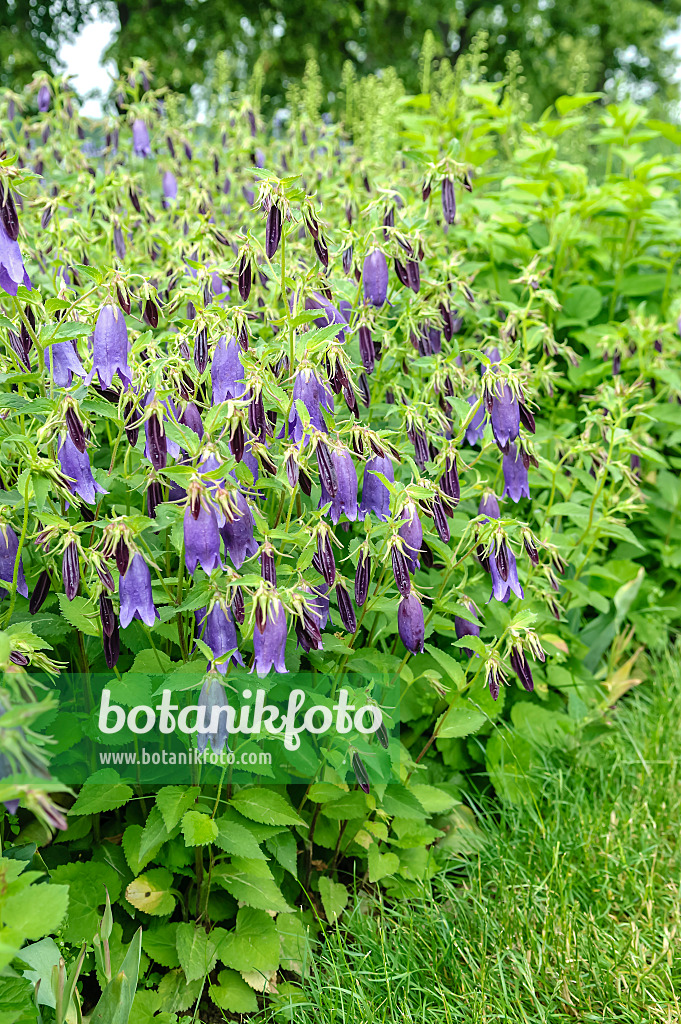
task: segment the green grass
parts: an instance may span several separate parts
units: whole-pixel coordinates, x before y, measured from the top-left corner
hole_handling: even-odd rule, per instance
[[[496,819],[483,822],[486,840],[480,852],[434,880],[420,899],[396,903],[363,897],[315,951],[307,978],[293,1001],[272,1003],[259,1020],[290,1019],[299,1024],[377,1024],[381,1022],[584,1022],[678,1022],[681,1018],[681,772],[681,674],[676,656],[655,668],[648,682],[627,696],[611,714],[611,729],[581,746],[576,761],[550,764],[536,781],[535,806],[496,808]]]

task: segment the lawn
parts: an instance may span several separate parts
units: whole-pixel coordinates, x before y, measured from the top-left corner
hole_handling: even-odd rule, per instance
[[[319,1024],[391,1021],[418,1022],[548,1022],[571,1021],[672,1022],[680,1020],[681,964],[680,919],[681,852],[678,841],[681,812],[681,784],[678,768],[681,751],[681,672],[675,655],[652,667],[647,681],[612,710],[609,730],[583,745],[574,760],[548,763],[537,779],[532,806],[481,807],[484,838],[479,851],[436,877],[420,899],[394,903],[362,896],[317,951],[301,992],[285,996],[259,1020],[291,1019]]]

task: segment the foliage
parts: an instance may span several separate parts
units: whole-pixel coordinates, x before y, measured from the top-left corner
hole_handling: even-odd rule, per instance
[[[160,81],[186,92],[213,75],[218,54],[228,59],[231,76],[242,83],[255,72],[261,80],[263,95],[271,99],[274,107],[282,104],[288,87],[300,80],[308,58],[319,59],[324,95],[334,102],[344,62],[351,61],[362,76],[392,65],[410,92],[418,88],[419,48],[426,32],[433,55],[457,62],[467,51],[477,33],[485,32],[489,39],[488,67],[491,81],[503,77],[508,53],[516,52],[524,69],[527,91],[537,114],[562,95],[607,88],[611,95],[622,88],[659,93],[665,100],[675,96],[676,59],[667,38],[677,27],[681,9],[679,0],[659,4],[649,0],[539,4],[531,0],[500,4],[494,0],[469,0],[460,3],[369,0],[346,0],[332,5],[321,0],[276,0],[260,4],[203,2],[188,4],[183,0],[166,0],[162,3],[131,3],[127,0],[104,0],[96,5],[78,0],[39,5],[13,0],[0,15],[0,27],[5,29],[1,83],[15,89],[40,68],[54,73],[59,68],[55,55],[61,40],[70,40],[81,23],[97,11],[120,25],[106,56],[123,68],[136,56],[152,61]]]
[[[323,123],[318,69],[310,62],[287,130],[271,131],[248,96],[210,98],[211,122],[198,124],[179,96],[147,89],[140,64],[116,86],[122,113],[101,125],[86,123],[58,82],[45,83],[38,117],[25,97],[4,129],[14,145],[2,162],[4,234],[15,224],[7,195],[14,194],[30,288],[8,238],[3,244],[0,576],[10,590],[3,607],[7,685],[2,799],[37,806],[36,786],[9,773],[36,744],[18,710],[41,691],[61,708],[44,707],[42,735],[54,735],[53,772],[67,782],[74,767],[84,783],[75,799],[57,790],[37,823],[24,811],[4,822],[4,844],[39,842],[52,887],[69,887],[69,908],[56,936],[69,965],[95,933],[109,893],[113,909],[112,958],[118,962],[142,925],[141,977],[131,1019],[172,1021],[193,1007],[243,1013],[309,969],[308,948],[323,921],[343,921],[355,877],[400,899],[419,892],[442,868],[481,841],[469,803],[489,788],[514,805],[536,799],[536,772],[548,750],[570,751],[608,731],[601,715],[634,684],[638,648],[663,646],[678,624],[677,495],[679,396],[678,158],[654,152],[681,134],[629,102],[598,109],[593,95],[564,96],[540,122],[527,122],[513,61],[502,83],[486,81],[482,43],[454,70],[422,64],[423,93],[409,96],[395,74],[361,80],[345,72],[343,123]],[[246,669],[255,667],[270,700],[300,684],[314,700],[334,702],[341,681],[358,701],[382,704],[387,728],[370,741],[354,729],[328,746],[278,747],[281,776],[200,770],[153,788],[115,762],[83,764],[79,737],[90,736],[109,752],[139,751],[137,735],[98,736],[95,711],[105,683],[122,709],[149,704],[165,687],[208,708],[245,705]],[[84,1007],[99,999],[97,959],[89,956],[81,971]],[[260,748],[261,736],[229,738],[236,753]],[[209,633],[198,610],[219,614],[220,629]],[[61,811],[68,808],[66,832],[49,842]]]

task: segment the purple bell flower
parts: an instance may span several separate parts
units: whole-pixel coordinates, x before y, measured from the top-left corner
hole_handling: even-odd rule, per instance
[[[348,520],[356,521],[358,512],[357,502],[358,482],[356,470],[350,452],[346,450],[340,451],[332,450],[331,457],[335,470],[338,485],[336,493],[333,497],[328,493],[323,478],[321,482],[321,491],[320,508],[330,502],[329,514],[335,526],[338,522],[343,512]]]
[[[18,549],[18,537],[11,526],[2,524],[0,528],[0,580],[12,584],[15,562]],[[23,567],[23,556],[19,562],[19,566],[17,578],[17,592],[24,597],[28,597],[28,590]],[[4,588],[0,588],[0,596],[4,596],[6,592]]]
[[[136,618],[144,622],[147,626],[151,627],[159,616],[153,601],[150,572],[148,565],[141,554],[137,552],[133,556],[124,575],[121,575],[119,582],[120,610],[120,628],[125,628]]]
[[[54,384],[59,387],[71,387],[74,373],[84,379],[86,374],[72,341],[64,341],[56,343],[45,349],[44,354],[45,367],[49,372],[51,359]]]
[[[316,309],[320,309],[324,310],[324,315],[316,318],[314,322],[318,327],[323,328],[332,324],[338,324],[340,328],[337,338],[339,338],[341,342],[345,342],[345,329],[347,326],[347,321],[340,310],[318,292],[314,292],[306,299],[305,306],[306,310]]]
[[[273,666],[277,673],[287,673],[284,656],[287,635],[286,616],[283,606],[278,598],[272,598],[269,603],[266,618],[261,631],[259,627],[257,617],[253,636],[255,659],[251,672],[255,670],[260,678],[264,677]]]
[[[507,383],[502,383],[500,388],[496,388],[491,395],[492,406],[491,411],[491,422],[495,440],[502,452],[506,452],[510,443],[518,437],[520,424],[520,415],[519,404],[510,387]]]
[[[311,616],[317,623],[321,632],[326,626],[329,615],[329,599],[328,594],[329,588],[323,582],[314,587],[306,587],[303,589],[312,595],[308,608]]]
[[[202,440],[204,433],[204,427],[200,413],[196,405],[193,402],[189,402],[180,418],[180,422],[194,432]]]
[[[403,643],[411,653],[420,653],[424,651],[425,628],[423,609],[420,599],[412,591],[410,594],[401,598],[398,608],[398,630]]]
[[[197,746],[199,753],[203,754],[208,747],[209,741],[214,754],[221,754],[228,740],[228,724],[227,711],[228,703],[225,691],[217,676],[213,673],[209,673],[205,679],[198,699],[199,715],[199,722],[203,721],[204,731],[200,728],[197,734]],[[214,730],[209,728],[216,718]]]
[[[49,110],[51,97],[49,88],[47,84],[42,84],[39,89],[37,103],[39,112],[44,113]]]
[[[481,404],[467,428],[465,436],[468,445],[475,446],[483,437],[487,419],[484,403]],[[467,399],[468,404],[473,407],[477,404],[478,399],[475,395],[471,395]]]
[[[481,628],[479,624],[469,621],[458,616],[454,616],[454,620],[455,632],[458,640],[466,636],[479,636]],[[467,601],[466,606],[473,616],[479,617],[479,612],[473,601]],[[474,652],[467,648],[463,648],[464,651],[470,658]]]
[[[293,393],[293,402],[289,416],[289,438],[298,445],[307,443],[307,436],[303,438],[304,431],[303,424],[295,404],[297,400],[302,401],[310,416],[311,425],[326,434],[327,430],[321,409],[322,406],[333,415],[334,407],[332,394],[326,383],[320,381],[315,372],[307,367],[298,372],[294,382]]]
[[[496,496],[491,492],[486,492],[480,502],[479,507],[479,514],[495,519],[500,519],[500,508]],[[483,521],[486,522],[490,520],[486,519]]]
[[[258,550],[258,545],[254,538],[254,519],[245,497],[237,490],[233,496],[235,500],[239,514],[232,522],[227,521],[220,530],[226,549],[236,569],[240,569],[246,559],[256,554]]]
[[[164,207],[168,208],[170,200],[176,200],[178,193],[178,183],[174,174],[170,171],[166,171],[163,176],[162,183],[162,187],[164,199]]]
[[[404,546],[404,554],[408,570],[413,575],[420,567],[419,555],[423,541],[423,531],[415,503],[410,502],[404,509],[400,517],[403,523],[398,532]]]
[[[199,563],[206,574],[210,574],[216,567],[224,568],[220,555],[220,535],[216,515],[212,508],[206,508],[200,504],[198,518],[194,519],[190,506],[185,510],[184,524],[185,562],[190,575],[194,574]]]
[[[8,234],[1,217],[0,219],[0,288],[11,296],[16,296],[19,285],[23,284],[27,289],[31,290],[32,286],[24,265],[18,241],[12,239]]]
[[[230,651],[234,652],[227,661],[211,666],[222,675],[225,675],[230,663],[244,665],[243,659],[238,650],[237,636],[235,623],[230,609],[217,602],[206,616],[206,608],[195,611],[196,633],[209,647],[215,659],[221,658]]]
[[[387,487],[374,473],[381,473],[391,484],[395,482],[394,471],[392,461],[388,456],[383,457],[377,456],[367,462],[364,470],[362,496],[360,510],[360,518],[364,518],[368,514],[372,512],[382,521],[386,521],[389,517],[390,512],[389,507],[390,493]]]
[[[104,494],[110,493],[97,483],[93,476],[89,457],[87,450],[81,453],[76,446],[68,433],[63,443],[58,450],[58,457],[62,473],[68,478],[69,491],[89,504],[95,504],[97,493]]]
[[[502,494],[502,498],[509,496],[513,502],[517,503],[521,497],[530,497],[528,474],[528,470],[524,463],[521,453],[515,444],[511,443],[508,450],[503,456],[503,472],[505,485]]]
[[[224,335],[219,338],[213,357],[211,366],[212,398],[213,405],[232,399],[239,399],[243,396],[245,389],[244,382],[244,369],[240,359],[240,350],[237,340],[233,336],[228,343]]]
[[[151,454],[150,441],[153,443],[152,433],[158,428],[156,424],[152,424],[150,417],[144,421],[145,435],[145,449],[144,454],[146,458],[151,460]],[[166,454],[176,459],[181,455],[181,450],[179,444],[168,436],[167,432],[164,431]],[[163,416],[163,420],[169,420],[172,422],[179,420],[173,401],[169,398],[162,402],[164,409]],[[155,390],[152,389],[146,396],[143,403],[146,408],[155,398]]]
[[[365,300],[375,306],[380,307],[386,303],[388,283],[388,268],[385,255],[379,249],[374,249],[365,257],[362,274]]]
[[[88,385],[97,373],[102,388],[109,389],[115,372],[117,372],[125,390],[132,384],[132,373],[128,364],[129,352],[128,332],[123,313],[112,305],[105,305],[99,313],[94,333],[93,350],[93,367],[85,381]]]
[[[148,130],[145,122],[141,119],[136,119],[132,125],[133,147],[134,155],[142,157],[151,157],[151,147]]]
[[[504,556],[507,563],[507,578],[504,582],[498,566],[500,560],[499,554],[492,550],[489,554],[489,564],[493,587],[492,596],[498,601],[507,603],[511,592],[523,600],[524,592],[519,582],[515,557],[508,544],[504,541]]]

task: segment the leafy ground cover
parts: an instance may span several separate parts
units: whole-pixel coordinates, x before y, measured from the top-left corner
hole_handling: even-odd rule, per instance
[[[307,980],[293,993],[284,989],[260,1020],[313,1021],[317,1024],[374,1020],[416,1022],[529,1022],[616,1021],[631,1024],[678,1020],[681,985],[681,852],[678,839],[681,810],[681,675],[676,654],[652,667],[649,681],[616,707],[606,732],[585,741],[575,758],[549,758],[532,776],[533,798],[520,805],[480,806],[478,846],[457,867],[434,878],[420,899],[395,902],[362,896],[338,929],[327,929],[325,943],[310,956]]]

